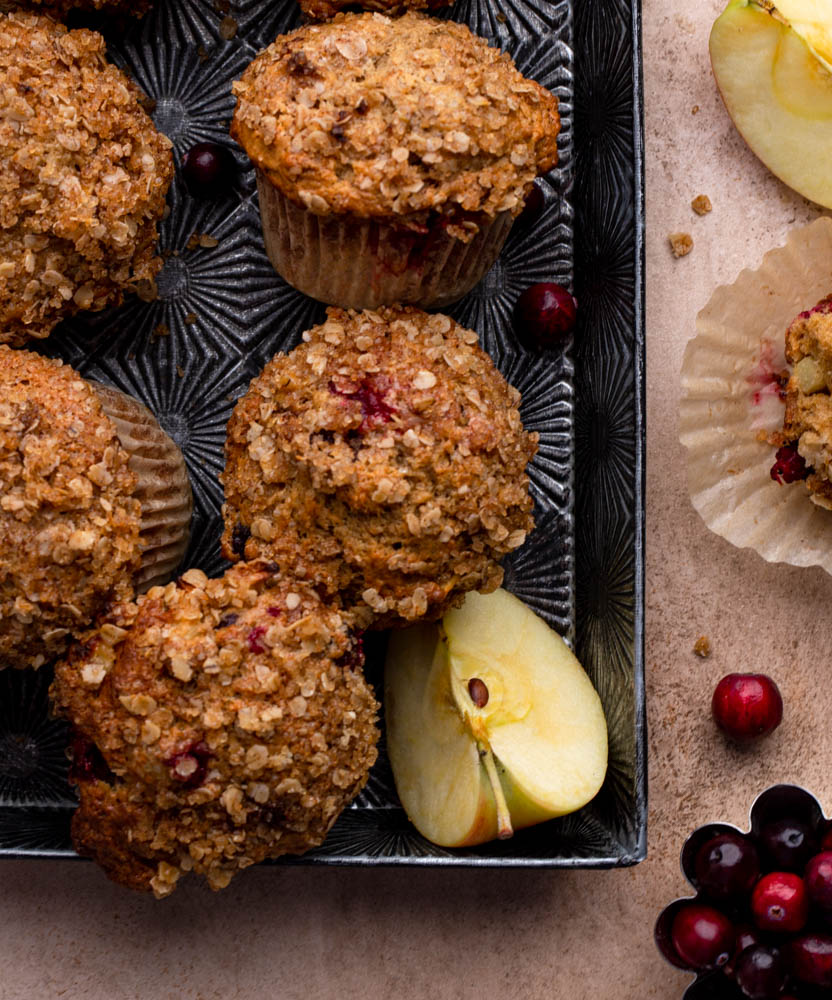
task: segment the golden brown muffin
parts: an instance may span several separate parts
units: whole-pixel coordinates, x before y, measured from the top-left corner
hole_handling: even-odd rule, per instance
[[[257,168],[264,236],[271,261],[287,281],[316,298],[339,306],[370,307],[401,301],[439,307],[463,295],[493,263],[535,177],[557,164],[558,100],[536,82],[523,78],[508,56],[460,24],[410,12],[395,20],[378,13],[341,14],[326,24],[307,25],[280,38],[254,60],[234,87],[238,102],[231,129]]]
[[[832,386],[832,296],[799,315],[786,332],[786,357],[793,369],[786,385],[786,409],[782,435],[778,435],[778,443],[796,446],[799,457],[786,455],[787,464],[778,475],[774,475],[781,461],[780,453],[772,473],[773,477],[788,481],[805,477],[811,499],[818,505],[832,509]]]
[[[303,343],[289,354],[275,356],[237,404],[227,429],[223,550],[230,559],[272,558],[288,573],[309,580],[337,596],[365,622],[375,617],[374,628],[439,617],[469,590],[491,591],[500,585],[503,574],[497,560],[522,544],[533,525],[526,467],[535,452],[537,435],[524,432],[518,411],[519,393],[508,385],[476,342],[476,334],[445,317],[400,307],[360,313],[329,309],[327,322],[303,334]]]
[[[239,870],[267,858],[300,853],[320,844],[342,809],[361,789],[376,758],[376,701],[361,672],[361,642],[345,617],[323,604],[312,588],[275,575],[273,566],[259,562],[235,566],[222,578],[209,580],[199,570],[190,570],[176,583],[149,591],[134,604],[119,605],[58,664],[50,693],[57,711],[75,726],[72,778],[78,785],[80,805],[71,825],[76,850],[95,859],[117,883],[168,896],[184,871],[203,875],[213,889],[224,888]]]
[[[167,580],[182,558],[188,539],[191,510],[191,492],[182,454],[143,405],[116,390],[87,383],[69,365],[0,344],[0,666],[36,667],[64,652],[72,633],[84,629],[112,601],[132,597],[133,588]]]
[[[0,123],[0,342],[18,345],[33,337],[45,337],[60,319],[79,310],[96,310],[121,301],[123,291],[153,279],[162,264],[154,255],[157,221],[162,215],[173,170],[169,141],[159,133],[138,102],[140,91],[119,69],[106,63],[104,39],[94,31],[70,30],[44,17],[15,13],[0,16],[0,83],[4,108]]]
[[[301,10],[307,17],[317,20],[331,20],[338,12],[360,9],[366,11],[375,11],[392,16],[403,13],[408,10],[421,11],[430,11],[444,7],[449,6],[454,0],[298,0]]]
[[[152,0],[102,0],[0,0],[0,13],[29,11],[63,21],[69,13],[75,10],[99,11],[115,14],[125,14],[140,18],[152,5]]]
[[[37,666],[64,651],[71,631],[84,628],[111,599],[124,599],[132,594],[132,580],[140,561],[140,503],[133,497],[137,480],[129,468],[129,457],[91,387],[67,365],[0,345],[0,626],[0,666]]]

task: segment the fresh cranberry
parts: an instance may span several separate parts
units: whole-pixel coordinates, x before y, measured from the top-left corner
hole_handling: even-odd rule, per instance
[[[791,971],[796,978],[805,983],[822,987],[832,987],[832,935],[817,933],[807,933],[791,942],[789,952]]]
[[[190,744],[178,752],[165,759],[165,764],[170,768],[172,777],[187,788],[193,788],[198,787],[204,782],[211,753],[210,749],[202,740]]]
[[[575,325],[577,310],[577,301],[564,287],[552,282],[544,282],[529,286],[519,296],[513,312],[513,324],[516,335],[522,344],[530,349],[537,350],[561,347],[566,343]]]
[[[526,196],[523,209],[517,218],[514,224],[518,229],[526,230],[531,229],[538,220],[542,214],[545,206],[545,198],[541,189],[538,185],[533,184]]]
[[[97,780],[111,783],[114,776],[98,747],[78,730],[73,730],[70,746],[71,762],[68,775],[70,781],[76,785],[84,781],[92,781]]]
[[[261,654],[266,652],[267,648],[265,644],[261,641],[267,630],[266,626],[256,626],[251,629],[247,637],[247,642],[249,650],[255,654]]]
[[[766,945],[756,944],[745,949],[737,960],[734,970],[734,978],[744,996],[752,1000],[768,1000],[779,997],[786,985],[788,974],[787,962],[781,952],[777,949]]]
[[[721,731],[738,742],[750,742],[768,735],[775,730],[782,720],[783,704],[778,687],[770,677],[762,674],[743,674],[735,673],[724,676],[715,689],[712,700],[712,709],[714,720]]]
[[[701,889],[714,899],[725,900],[749,893],[761,873],[758,852],[751,840],[741,834],[728,832],[718,834],[702,844],[695,857],[694,868],[696,882]]]
[[[188,150],[182,161],[182,176],[191,194],[196,197],[208,199],[217,199],[229,193],[235,182],[237,170],[235,160],[229,149],[214,142],[204,141],[195,145]]]
[[[329,389],[332,393],[360,403],[362,414],[362,421],[358,431],[362,435],[376,427],[390,422],[397,413],[396,409],[386,402],[385,397],[390,388],[389,380],[381,376],[367,375],[357,385],[351,384],[341,386],[330,380]]]
[[[790,444],[779,448],[775,455],[775,461],[770,471],[771,478],[782,485],[800,481],[807,477],[808,471],[805,461],[799,453],[795,444]]]
[[[802,872],[808,861],[817,851],[817,836],[810,823],[803,819],[792,817],[786,817],[768,822],[759,832],[758,839],[769,868],[786,871]]]
[[[748,925],[738,925],[736,928],[736,937],[734,953],[730,961],[725,965],[724,970],[728,975],[732,975],[738,959],[742,952],[753,945],[762,944],[760,933],[757,929]]]
[[[701,970],[723,966],[729,959],[734,949],[735,939],[734,927],[725,915],[712,907],[693,903],[679,909],[673,920],[671,935],[673,946],[679,956],[691,969]]]
[[[832,908],[832,851],[825,851],[811,858],[807,865],[804,875],[804,879],[810,900],[826,910]]]
[[[832,850],[832,826],[829,826],[824,833],[820,844],[821,850],[825,851],[828,850]]]
[[[804,882],[799,876],[789,872],[772,872],[762,877],[755,887],[751,899],[751,911],[755,922],[761,930],[794,933],[799,931],[805,926],[808,916],[809,901]]]

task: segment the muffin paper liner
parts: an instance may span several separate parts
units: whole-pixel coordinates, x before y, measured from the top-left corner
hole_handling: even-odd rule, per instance
[[[743,270],[732,285],[719,287],[696,319],[697,334],[687,345],[682,366],[679,438],[687,450],[689,492],[694,506],[710,529],[738,547],[751,547],[767,560],[801,566],[819,566],[832,574],[832,513],[813,504],[802,481],[783,486],[770,477],[776,448],[757,439],[759,434],[781,430],[785,408],[777,376],[788,368],[784,354],[785,332],[793,319],[832,291],[832,219],[824,218],[791,233],[786,245],[767,253],[757,271]]]
[[[129,466],[138,479],[134,495],[141,503],[140,537],[142,546],[141,565],[134,580],[137,591],[143,592],[154,586],[167,583],[181,562],[188,545],[193,504],[192,493],[184,459],[177,445],[162,429],[150,410],[132,397],[114,388],[90,381],[105,413],[113,422],[122,445],[130,456]]]
[[[481,227],[470,243],[463,243],[436,227],[425,235],[374,220],[334,215],[321,217],[292,201],[270,182],[264,172],[256,169],[261,219],[266,250],[273,267],[291,286],[320,301],[345,308],[370,309],[387,304],[402,303],[427,308],[443,308],[461,298],[482,279],[498,257],[514,221],[510,212],[499,213],[488,226]]]

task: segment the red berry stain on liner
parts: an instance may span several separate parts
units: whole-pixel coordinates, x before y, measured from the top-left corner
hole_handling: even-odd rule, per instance
[[[786,399],[785,384],[787,380],[784,376],[782,365],[776,366],[775,346],[771,340],[762,339],[760,349],[760,356],[756,366],[746,378],[746,382],[754,389],[752,393],[752,401],[754,405],[760,405],[764,397],[777,396],[781,401]]]
[[[357,433],[364,435],[376,427],[389,423],[397,413],[396,409],[384,400],[391,387],[390,380],[384,376],[376,375],[367,375],[357,384],[337,385],[334,380],[329,382],[329,391],[348,400],[357,402],[361,405],[362,421]]]
[[[790,444],[779,448],[775,455],[775,462],[770,471],[771,478],[781,485],[803,480],[808,476],[809,471],[804,460],[800,455],[795,444]]]
[[[202,740],[190,744],[182,750],[164,759],[164,763],[170,768],[172,777],[183,784],[187,788],[199,787],[204,782],[207,772],[208,762],[212,756],[210,748]]]

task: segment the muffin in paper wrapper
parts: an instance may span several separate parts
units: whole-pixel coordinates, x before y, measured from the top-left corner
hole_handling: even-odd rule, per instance
[[[780,377],[788,368],[785,358],[785,332],[795,318],[832,292],[832,219],[822,218],[792,233],[784,246],[768,252],[757,271],[743,270],[732,285],[719,287],[697,317],[697,335],[687,344],[682,367],[679,424],[680,440],[687,450],[689,492],[694,506],[710,529],[738,547],[751,547],[766,560],[800,566],[819,566],[832,574],[832,512],[812,502],[803,481],[781,486],[769,473],[775,460],[775,447],[765,441],[766,435],[782,430],[785,409]]]
[[[129,467],[138,480],[134,495],[141,505],[140,539],[142,547],[141,564],[134,581],[137,591],[144,592],[153,586],[167,583],[181,562],[188,545],[193,504],[191,487],[182,453],[174,442],[162,429],[150,410],[134,398],[112,387],[88,381],[101,403],[103,411],[114,422],[119,440],[130,456]]]
[[[397,303],[413,305],[425,309],[441,309],[460,299],[483,278],[497,259],[513,223],[512,213],[505,211],[484,222],[468,244],[448,234],[439,224],[424,234],[375,219],[343,215],[319,216],[289,198],[275,186],[261,169],[256,169],[261,219],[267,254],[276,271],[293,287],[319,301],[344,308],[369,309]]]

